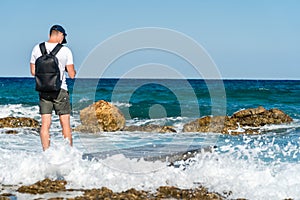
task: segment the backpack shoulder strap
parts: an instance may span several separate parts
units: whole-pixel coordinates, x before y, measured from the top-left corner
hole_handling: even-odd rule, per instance
[[[47,53],[45,45],[45,42],[41,43],[39,45],[42,55],[48,54]]]
[[[55,47],[50,53],[51,55],[55,56],[58,52],[63,46],[62,44],[58,43]]]

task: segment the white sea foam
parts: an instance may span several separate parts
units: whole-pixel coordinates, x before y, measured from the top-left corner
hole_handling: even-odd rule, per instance
[[[271,89],[261,87],[259,88],[258,89],[258,90],[263,91],[269,91]]]
[[[142,126],[151,124],[164,126],[165,125],[170,125],[174,127],[174,128],[178,133],[182,132],[182,131],[184,124],[188,122],[194,119],[192,119],[185,117],[167,117],[163,118],[158,118],[144,119],[140,119],[136,118],[130,119],[126,121],[126,125],[130,126],[131,125],[138,126]]]
[[[269,165],[255,161],[255,159],[238,159],[231,154],[205,153],[198,154],[193,160],[185,169],[172,167],[167,167],[166,163],[161,161],[151,162],[140,159],[131,159],[127,158],[122,155],[116,155],[99,161],[82,159],[82,152],[75,148],[71,148],[63,143],[55,143],[47,152],[35,152],[7,150],[1,150],[0,159],[0,169],[1,173],[0,178],[1,184],[30,184],[43,179],[47,177],[53,179],[65,179],[68,183],[67,188],[98,188],[103,186],[111,188],[114,191],[122,191],[133,188],[153,191],[160,186],[165,185],[170,185],[182,188],[191,188],[196,187],[200,184],[206,186],[212,191],[221,193],[232,191],[230,198],[265,199],[277,199],[292,198],[297,199],[300,195],[299,185],[300,187],[300,163],[282,163],[275,165]]]
[[[92,101],[87,97],[82,97],[79,101],[79,103],[84,103],[90,101]]]
[[[232,191],[231,198],[263,199],[270,199],[298,198],[300,195],[299,185],[300,171],[300,163],[281,163],[277,165],[269,165],[261,163],[251,159],[247,160],[243,159],[237,159],[230,155],[226,154],[204,154],[198,156],[196,159],[196,163],[187,170],[187,174],[190,176],[194,175],[194,181],[199,182],[211,189],[211,190],[220,192],[227,191],[227,192]]]
[[[280,124],[266,125],[261,127],[260,130],[265,131],[279,130],[284,129],[288,129],[299,128],[300,126],[300,120],[294,119],[294,122],[286,124]]]
[[[24,117],[39,118],[39,107],[37,106],[25,106],[21,104],[9,104],[5,105],[0,105],[0,110],[1,110],[0,114],[0,118],[11,116],[14,117]]]
[[[113,102],[111,103],[117,107],[122,108],[128,108],[132,106],[132,105],[133,104],[120,102],[116,101],[118,102]]]

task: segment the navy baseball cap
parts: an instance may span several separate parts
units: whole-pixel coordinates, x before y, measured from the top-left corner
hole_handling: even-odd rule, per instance
[[[53,25],[50,30],[50,35],[52,31],[55,30],[60,32],[63,33],[64,37],[63,42],[62,40],[62,44],[63,44],[67,43],[66,38],[67,35],[64,28],[62,26],[58,25]]]

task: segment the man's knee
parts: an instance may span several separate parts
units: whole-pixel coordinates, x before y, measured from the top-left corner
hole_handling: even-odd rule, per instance
[[[66,127],[70,126],[70,114],[64,114],[66,115],[61,115],[59,116],[61,125],[64,127]]]

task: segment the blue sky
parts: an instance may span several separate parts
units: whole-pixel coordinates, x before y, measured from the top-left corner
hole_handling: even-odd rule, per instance
[[[174,30],[184,34],[193,39],[203,47],[214,61],[220,73],[223,78],[286,79],[299,79],[300,71],[300,1],[294,0],[281,1],[273,0],[229,1],[205,0],[184,1],[168,0],[153,0],[149,1],[135,0],[80,1],[72,0],[32,1],[0,0],[0,15],[1,29],[0,34],[2,45],[0,50],[1,60],[1,76],[18,77],[30,77],[29,61],[32,48],[35,44],[48,39],[49,28],[54,24],[62,24],[67,32],[68,46],[72,49],[76,68],[79,72],[84,61],[95,47],[108,38],[121,32],[133,29],[147,27],[159,27]],[[107,76],[119,76],[112,69]]]

